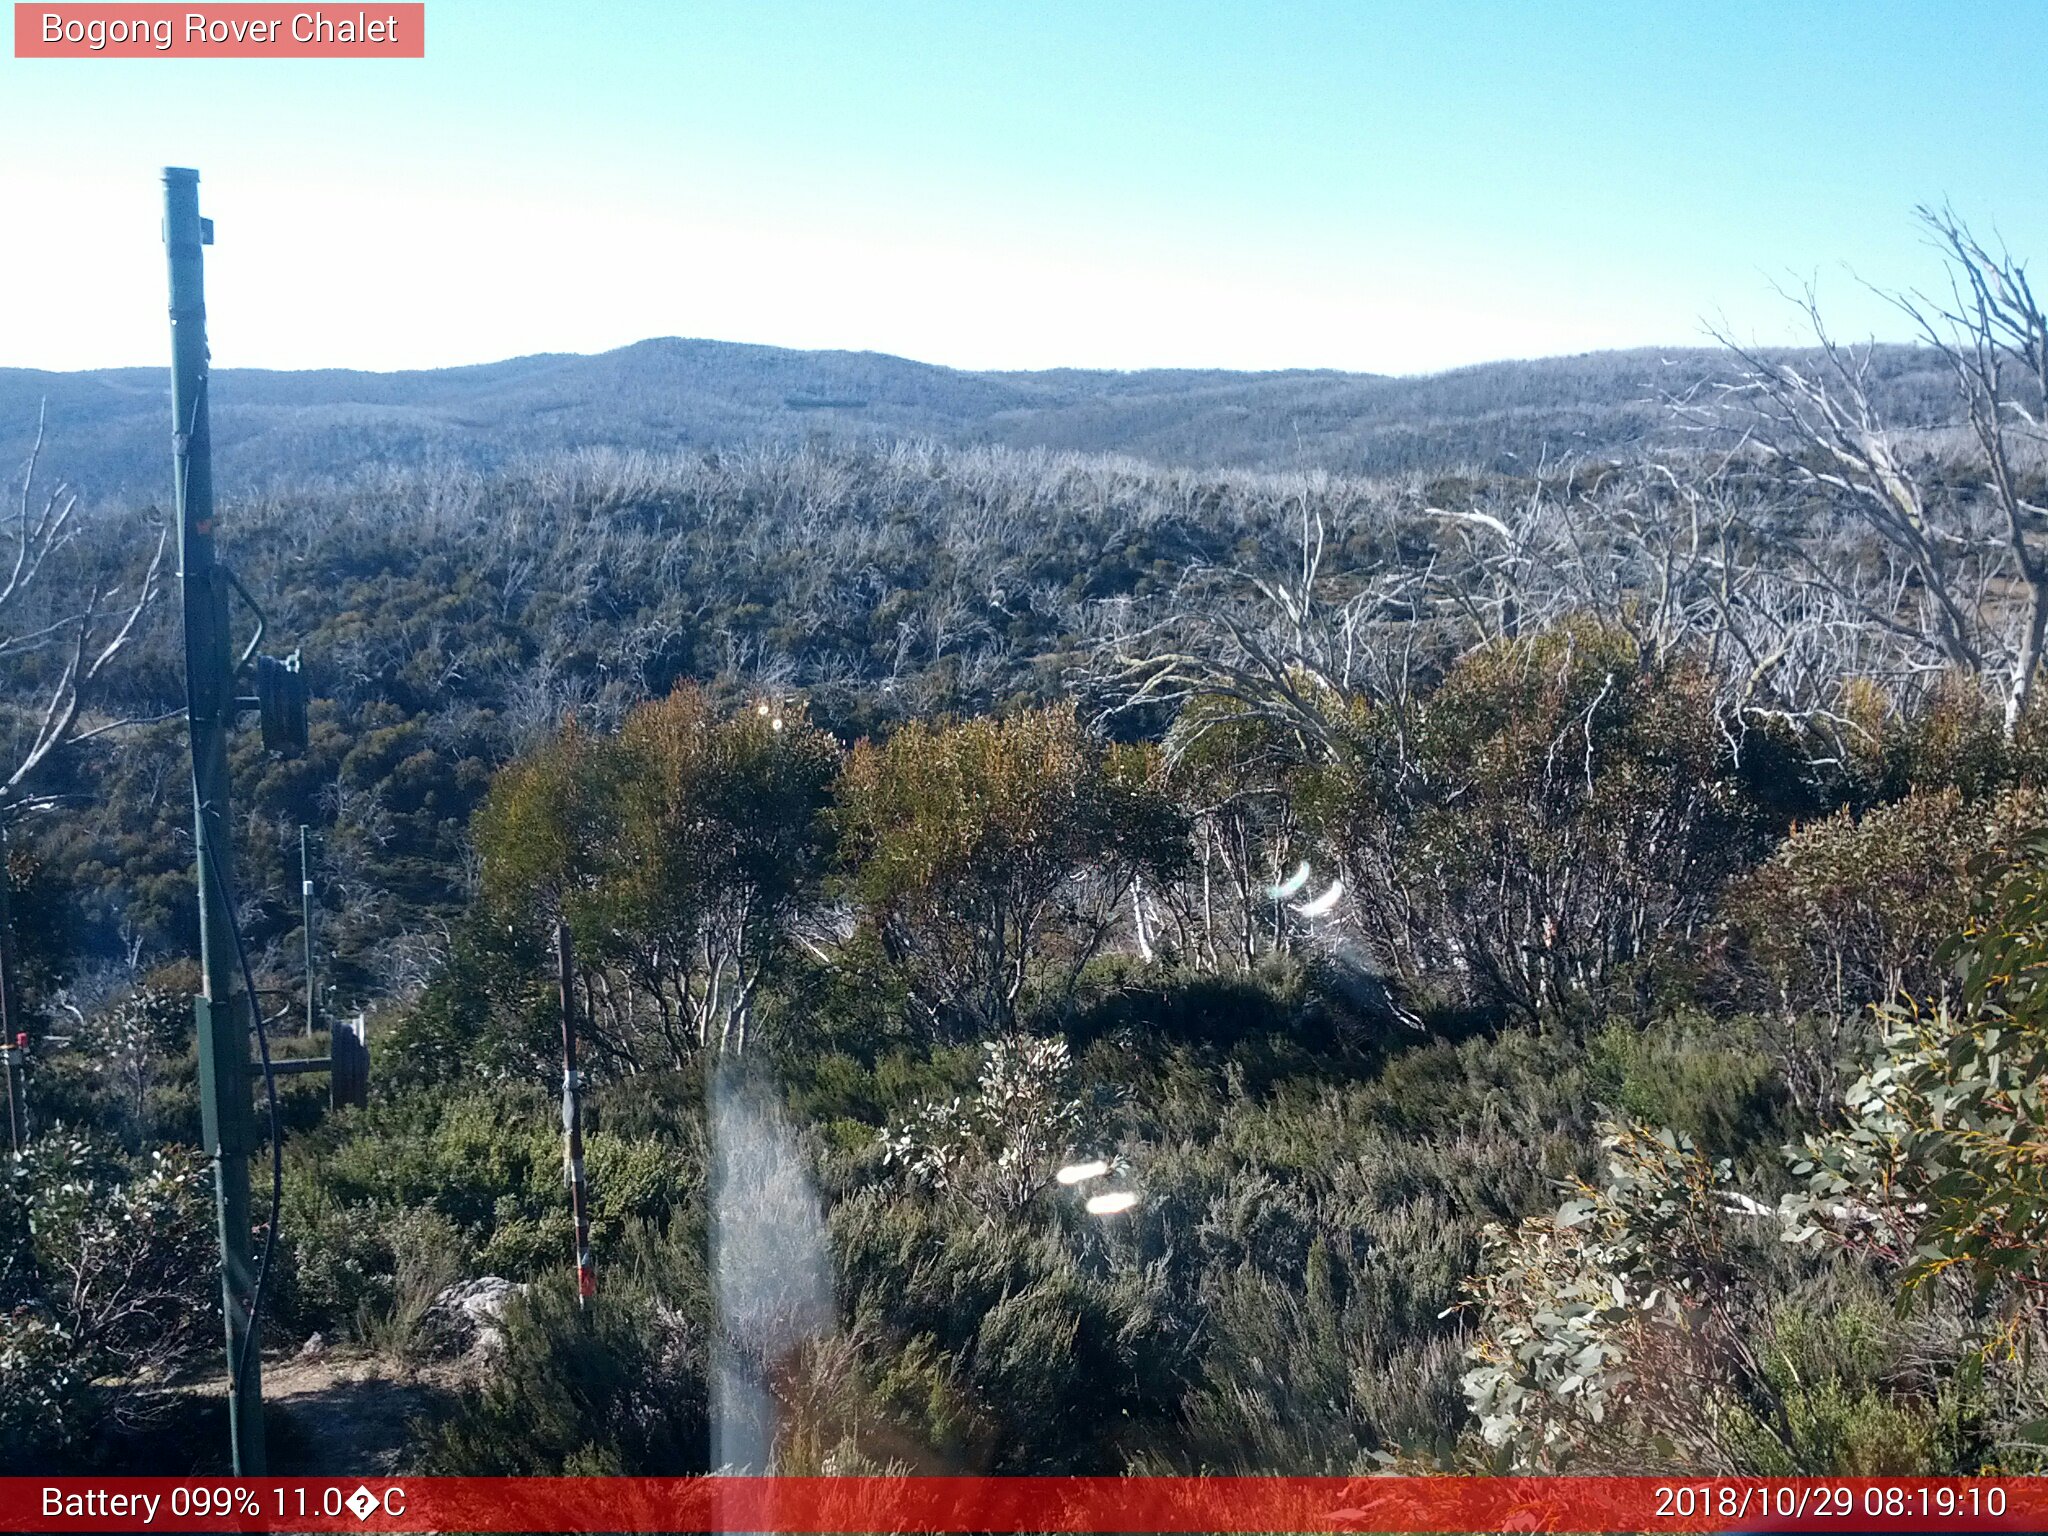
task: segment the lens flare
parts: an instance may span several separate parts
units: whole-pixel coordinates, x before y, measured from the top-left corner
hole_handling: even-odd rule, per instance
[[[1286,881],[1268,888],[1268,897],[1276,902],[1289,899],[1305,887],[1310,877],[1310,867],[1307,861],[1303,861],[1296,870]]]
[[[1296,905],[1291,909],[1302,917],[1312,919],[1325,915],[1334,909],[1344,892],[1342,880],[1333,883],[1325,892],[1306,903]]]

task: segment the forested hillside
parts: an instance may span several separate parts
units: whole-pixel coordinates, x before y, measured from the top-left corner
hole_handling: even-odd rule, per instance
[[[535,356],[475,367],[408,373],[218,371],[211,380],[214,433],[223,473],[244,486],[352,477],[369,465],[436,463],[465,468],[504,467],[529,454],[590,447],[660,450],[833,440],[856,445],[900,438],[1131,455],[1164,465],[1383,474],[1527,468],[1548,457],[1625,453],[1678,440],[1665,403],[1718,375],[1722,360],[1713,350],[1683,348],[1492,364],[1410,379],[1309,370],[1256,374],[1204,371],[973,373],[869,353],[810,352],[665,337],[596,356]],[[102,498],[161,496],[168,377],[154,368],[67,374],[0,369],[0,462],[23,456],[43,401],[56,431],[46,469]],[[1874,356],[1879,397],[1899,423],[1949,419],[1953,408],[1937,360],[1925,350],[1896,347]]]
[[[449,390],[472,388],[482,450],[336,477],[329,407],[345,380],[221,381],[224,462],[281,473],[223,506],[220,543],[312,676],[310,749],[275,757],[246,731],[234,757],[240,922],[280,1052],[298,1015],[298,827],[312,828],[324,1015],[367,1014],[375,1064],[369,1107],[329,1111],[306,1078],[285,1082],[267,1333],[280,1361],[312,1336],[385,1379],[427,1371],[445,1397],[407,1433],[401,1465],[447,1473],[682,1472],[743,1458],[788,1470],[1363,1472],[1390,1469],[1861,1474],[2033,1469],[2046,1422],[2042,1175],[2048,720],[2033,691],[2048,614],[2041,455],[2048,327],[1999,261],[1946,230],[1988,306],[1944,351],[1718,358],[1713,388],[1616,427],[1644,360],[1594,360],[1420,380],[943,376],[884,359],[750,362],[784,397],[868,390],[987,436],[1101,432],[1147,458],[845,435],[696,447],[620,353],[382,382],[391,432],[461,436]],[[216,1360],[220,1332],[190,1038],[194,901],[176,622],[144,503],[61,511],[55,437],[4,531],[30,574],[0,597],[8,863],[35,1132],[5,1185],[0,1455],[8,1469],[186,1470],[217,1456],[216,1399],[178,1390]],[[558,924],[572,937],[599,1293],[577,1306],[559,1124]],[[1210,467],[1213,456],[1288,464],[1271,425],[1321,390],[1320,444],[1393,444],[1385,473]],[[1571,418],[1603,423],[1596,453],[1546,456],[1542,437]],[[278,1465],[305,1464],[322,1422],[280,1413]],[[735,432],[767,396],[730,389]],[[52,394],[53,434],[88,412]],[[561,446],[613,421],[612,447]]]

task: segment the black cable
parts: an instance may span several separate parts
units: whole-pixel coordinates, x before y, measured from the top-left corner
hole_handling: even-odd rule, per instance
[[[257,1339],[270,1264],[281,1210],[282,1180],[281,1141],[273,1065],[268,1045],[266,1024],[261,1012],[234,899],[216,859],[208,858],[204,861],[213,878],[217,895],[224,908],[256,1034],[265,1085],[272,1167],[272,1186],[265,1241],[258,1264],[242,1351],[237,1359],[232,1387],[238,1398],[246,1378],[250,1354]]]

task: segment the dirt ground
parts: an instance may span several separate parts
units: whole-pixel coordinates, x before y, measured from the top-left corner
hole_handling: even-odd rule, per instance
[[[413,1421],[445,1412],[464,1379],[457,1364],[401,1365],[377,1358],[333,1353],[314,1360],[292,1357],[264,1367],[264,1392],[275,1447],[270,1470],[288,1475],[391,1474],[408,1470],[417,1458]]]
[[[285,1354],[265,1361],[263,1371],[268,1471],[282,1475],[392,1475],[409,1471],[418,1457],[415,1420],[433,1420],[448,1410],[466,1377],[460,1362],[401,1363],[363,1353],[337,1350],[312,1358]],[[169,1389],[178,1396],[203,1400],[202,1417],[210,1423],[224,1387],[219,1379],[201,1378]],[[215,1437],[195,1424],[187,1429],[206,1445]]]

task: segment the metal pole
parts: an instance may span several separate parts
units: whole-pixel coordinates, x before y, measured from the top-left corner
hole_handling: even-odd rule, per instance
[[[13,938],[11,908],[11,879],[5,822],[0,820],[0,1061],[5,1067],[10,1152],[19,1157],[28,1137],[25,1097],[25,1032],[20,1031],[13,973]]]
[[[302,885],[302,928],[304,952],[305,999],[305,1034],[309,1039],[317,1031],[316,977],[314,965],[313,900],[314,890],[310,863],[308,827],[302,823],[299,832]]]
[[[19,1029],[13,971],[13,938],[11,904],[11,880],[6,823],[0,818],[0,1041],[11,1046]]]
[[[18,1058],[22,1053],[17,1039],[9,1038],[0,1042],[0,1064],[5,1068],[10,1152],[18,1158],[24,1143],[25,1117],[24,1107],[18,1106]]]
[[[596,1292],[594,1268],[590,1247],[588,1209],[580,1115],[580,1076],[576,1066],[572,941],[567,921],[558,917],[554,927],[564,1064],[562,1114],[565,1137],[565,1164],[575,1231],[575,1255],[578,1280],[579,1306],[586,1305]]]
[[[259,1475],[265,1464],[259,1340],[252,1315],[255,1281],[251,1252],[250,1169],[253,1140],[249,1066],[250,1006],[237,987],[232,914],[224,898],[232,883],[227,742],[235,714],[235,663],[230,647],[227,581],[215,558],[202,248],[211,241],[211,224],[199,216],[197,171],[167,167],[163,173],[172,345],[173,444],[193,787],[203,992],[195,999],[203,1140],[215,1171],[230,1398],[229,1411],[234,1474]]]

